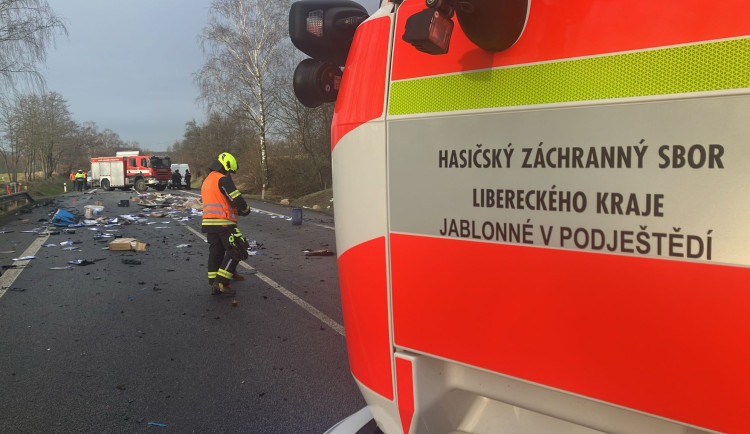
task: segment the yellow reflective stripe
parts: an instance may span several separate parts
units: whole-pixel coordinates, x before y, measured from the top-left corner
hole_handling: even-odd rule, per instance
[[[208,272],[208,279],[215,279],[217,274],[217,272]]]
[[[233,199],[234,199],[239,196],[240,196],[241,193],[237,190],[232,191],[234,192],[229,193],[229,196]]]
[[[223,269],[219,269],[217,273],[219,275],[217,276],[223,277],[229,279],[231,279],[233,275],[233,273],[231,273]]]
[[[400,81],[390,84],[389,115],[396,115],[584,101],[733,89],[750,88],[750,37],[674,47],[567,60]]]

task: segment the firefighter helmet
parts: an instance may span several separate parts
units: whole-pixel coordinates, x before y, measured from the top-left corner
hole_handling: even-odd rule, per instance
[[[227,172],[236,172],[238,167],[235,157],[225,151],[224,153],[220,154],[218,158],[219,161]]]

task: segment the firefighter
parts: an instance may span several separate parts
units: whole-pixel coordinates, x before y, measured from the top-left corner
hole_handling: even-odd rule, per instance
[[[84,191],[85,176],[82,170],[78,170],[75,176],[76,190],[79,191]]]
[[[192,189],[191,188],[191,174],[189,170],[190,169],[186,169],[185,176],[184,174],[185,188],[188,190]]]
[[[201,194],[203,205],[202,232],[207,234],[207,240],[209,244],[208,277],[212,295],[221,294],[235,295],[235,291],[229,285],[231,279],[242,280],[242,276],[236,273],[236,268],[240,261],[248,257],[248,243],[238,229],[237,224],[238,215],[245,216],[250,213],[250,207],[237,189],[230,175],[237,172],[237,163],[235,157],[228,153],[224,152],[209,165],[209,173],[204,180],[201,187]]]
[[[182,176],[179,171],[179,169],[176,169],[171,178],[171,188],[174,189],[180,189],[181,187],[182,180]]]

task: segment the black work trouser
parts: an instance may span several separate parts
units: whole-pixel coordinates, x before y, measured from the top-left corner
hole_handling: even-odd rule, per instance
[[[240,262],[233,259],[229,256],[228,252],[230,248],[229,241],[229,237],[234,233],[235,227],[229,227],[207,233],[207,240],[209,244],[208,273],[209,284],[213,284],[214,279],[219,279],[220,283],[227,284],[230,280]]]

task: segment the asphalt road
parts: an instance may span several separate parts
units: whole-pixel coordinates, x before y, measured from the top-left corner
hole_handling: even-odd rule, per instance
[[[263,203],[250,203],[259,210],[241,219],[239,226],[246,237],[262,244],[240,269],[247,279],[232,284],[237,296],[211,296],[206,277],[207,245],[200,231],[200,217],[165,207],[149,209],[135,203],[135,192],[94,192],[90,194],[70,192],[17,217],[0,227],[0,328],[0,432],[189,432],[320,433],[365,405],[349,372],[338,286],[335,256],[308,256],[304,250],[335,250],[333,218],[305,209],[302,225],[292,225],[290,208]],[[118,218],[117,225],[76,228],[75,233],[39,235],[58,209],[69,209],[84,215],[85,205],[91,205],[101,200],[104,218]],[[148,244],[143,252],[107,250],[109,239],[96,240],[97,234],[135,238]],[[170,200],[178,204],[198,193],[180,191]],[[64,241],[73,241],[77,250],[65,250]],[[128,225],[122,216],[141,216]],[[130,200],[129,207],[118,207],[122,199]],[[83,259],[85,266],[67,263]],[[13,261],[31,254],[35,259]]]

